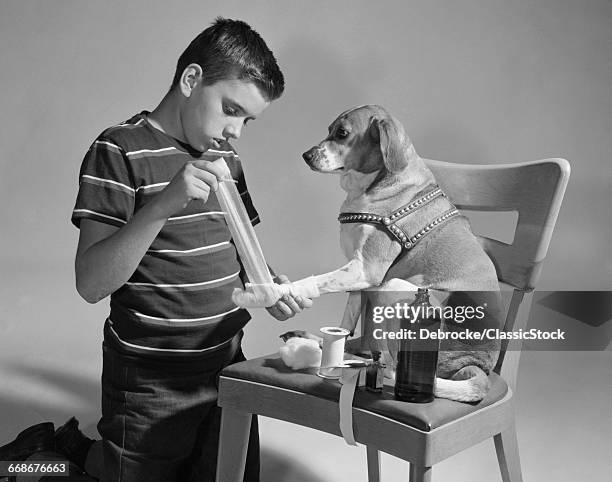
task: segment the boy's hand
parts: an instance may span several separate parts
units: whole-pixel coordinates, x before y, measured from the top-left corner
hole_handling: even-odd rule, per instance
[[[284,321],[292,317],[306,308],[310,308],[313,304],[311,299],[300,296],[295,297],[291,295],[285,295],[274,305],[266,308],[267,311],[275,318],[280,321]],[[285,275],[279,275],[273,279],[276,284],[286,284],[291,282]]]
[[[190,201],[199,199],[205,202],[207,201],[211,191],[216,191],[218,187],[218,179],[223,177],[223,171],[216,165],[209,161],[203,160],[200,160],[186,163],[174,176],[170,182],[160,193],[156,198],[163,213],[167,218],[185,208]]]

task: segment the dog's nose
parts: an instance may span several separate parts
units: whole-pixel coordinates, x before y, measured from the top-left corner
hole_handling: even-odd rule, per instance
[[[310,162],[312,159],[314,155],[313,150],[311,149],[302,154],[303,159],[307,162]]]

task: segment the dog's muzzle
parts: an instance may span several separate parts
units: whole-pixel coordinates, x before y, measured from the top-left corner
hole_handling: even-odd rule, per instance
[[[318,158],[320,157],[322,149],[320,146],[315,146],[310,149],[302,154],[302,156],[305,161],[311,168],[315,168],[315,164]]]
[[[302,156],[308,165],[313,171],[325,173],[330,173],[342,170],[343,166],[337,165],[329,158],[329,154],[323,146],[318,145],[305,152]]]

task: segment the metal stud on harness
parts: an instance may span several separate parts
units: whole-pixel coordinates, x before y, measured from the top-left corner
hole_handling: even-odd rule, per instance
[[[429,223],[412,236],[405,232],[401,226],[397,224],[401,219],[423,207],[435,199],[441,196],[446,196],[437,185],[432,190],[416,200],[409,203],[394,211],[389,216],[382,216],[377,214],[365,213],[354,213],[344,212],[339,214],[338,219],[341,224],[354,223],[367,223],[380,226],[388,233],[399,242],[404,250],[410,250],[425,236],[433,230],[461,213],[455,208],[453,208],[445,212]]]

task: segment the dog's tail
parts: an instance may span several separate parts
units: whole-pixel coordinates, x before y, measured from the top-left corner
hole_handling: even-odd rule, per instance
[[[452,379],[436,378],[435,396],[462,402],[477,402],[483,399],[490,389],[490,381],[486,373],[478,367],[474,366],[468,366],[463,368],[453,375]]]

